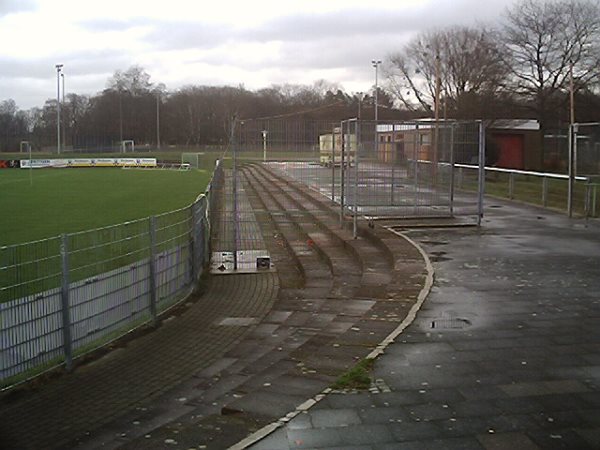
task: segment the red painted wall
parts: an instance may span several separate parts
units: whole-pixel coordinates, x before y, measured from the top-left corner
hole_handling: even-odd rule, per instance
[[[520,134],[494,134],[494,139],[499,148],[499,158],[495,165],[498,167],[516,169],[524,169],[524,136]]]

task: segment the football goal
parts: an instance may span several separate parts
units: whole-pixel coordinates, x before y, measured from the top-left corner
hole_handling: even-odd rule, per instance
[[[121,142],[121,153],[131,153],[135,152],[135,145],[133,140],[124,140],[122,141]]]
[[[31,153],[31,145],[29,141],[21,141],[20,144],[19,149],[20,153]]]
[[[187,165],[192,168],[196,168],[197,169],[201,167],[202,161],[202,157],[205,153],[182,153],[181,158],[181,165]]]

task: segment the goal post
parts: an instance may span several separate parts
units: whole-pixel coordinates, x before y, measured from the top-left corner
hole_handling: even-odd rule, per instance
[[[121,153],[131,153],[135,152],[135,145],[133,140],[124,140],[122,141],[121,142]]]
[[[194,168],[196,169],[201,168],[202,160],[202,156],[205,154],[201,152],[202,153],[182,153],[181,156],[181,162],[182,166],[185,164],[189,165],[189,167]]]
[[[31,147],[31,145],[29,141],[21,141],[19,147],[19,152],[22,153],[30,153]]]

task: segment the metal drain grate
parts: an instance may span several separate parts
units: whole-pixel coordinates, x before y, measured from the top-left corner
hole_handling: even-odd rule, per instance
[[[471,321],[465,318],[454,317],[452,318],[441,318],[433,320],[432,319],[431,326],[432,329],[463,329],[468,327],[472,324]]]

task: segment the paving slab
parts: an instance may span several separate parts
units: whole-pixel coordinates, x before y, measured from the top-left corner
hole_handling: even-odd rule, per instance
[[[359,442],[374,448],[464,448],[491,449],[600,448],[600,374],[598,363],[600,359],[600,298],[600,224],[596,221],[572,219],[550,212],[502,201],[493,201],[495,207],[487,209],[482,228],[436,229],[401,227],[431,255],[436,274],[434,287],[415,320],[376,361],[372,377],[384,381],[392,390],[388,393],[330,394],[303,417],[303,437],[317,448],[331,446],[333,431],[344,433],[346,427],[330,422],[315,423],[312,416],[327,417],[338,411],[349,418],[353,409],[363,423],[378,424],[386,429],[372,442]],[[294,420],[277,432],[280,445],[294,426]],[[329,437],[319,442],[320,435]]]

